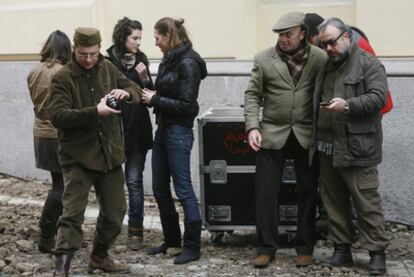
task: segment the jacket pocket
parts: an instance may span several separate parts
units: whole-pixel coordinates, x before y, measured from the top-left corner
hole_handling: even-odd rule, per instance
[[[350,152],[354,157],[361,158],[367,158],[374,155],[376,151],[376,137],[375,126],[369,123],[365,124],[362,120],[358,122],[348,122],[347,126],[348,128],[348,147]]]
[[[349,77],[344,79],[345,91],[346,98],[350,98],[359,96],[365,93],[364,82],[364,77],[362,76],[351,76]]]
[[[379,181],[377,168],[378,167],[374,166],[372,167],[362,168],[357,175],[356,178],[355,182],[357,183],[359,189],[362,190],[373,189],[377,189],[379,185]]]

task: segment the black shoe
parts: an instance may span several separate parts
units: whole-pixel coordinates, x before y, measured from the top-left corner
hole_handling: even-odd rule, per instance
[[[149,255],[166,254],[171,257],[179,255],[181,252],[182,251],[181,246],[174,246],[170,247],[165,243],[162,244],[158,246],[154,247],[153,247],[147,250],[147,254]]]
[[[334,250],[332,257],[322,264],[322,266],[331,267],[347,266],[351,266],[353,263],[353,259],[350,246],[349,244],[342,244],[340,245],[335,245]]]
[[[369,264],[369,271],[370,275],[385,275],[387,270],[386,269],[386,259],[384,251],[369,251],[369,252],[371,258]]]
[[[199,260],[201,256],[200,251],[199,249],[192,249],[184,248],[180,255],[177,256],[174,261],[174,264],[183,264],[198,260]]]
[[[168,248],[168,246],[164,243],[160,245],[155,247],[150,248],[147,250],[147,254],[150,255],[163,254],[165,254]]]
[[[58,254],[57,256],[56,254],[55,269],[53,275],[53,276],[58,277],[65,277],[69,276],[69,272],[71,260],[73,255],[71,254]]]
[[[49,238],[45,238],[41,237],[40,238],[38,242],[38,245],[37,245],[40,252],[45,253],[54,253],[55,241],[54,237]]]

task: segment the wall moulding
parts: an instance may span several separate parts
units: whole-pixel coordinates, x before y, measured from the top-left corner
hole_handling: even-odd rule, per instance
[[[260,0],[260,4],[263,5],[268,5],[289,6],[327,6],[346,5],[354,5],[356,4],[356,0],[315,0],[311,1],[307,0]]]
[[[89,7],[93,5],[97,0],[57,0],[59,1],[53,1],[26,1],[28,2],[23,1],[19,3],[12,3],[0,4],[0,13],[11,12],[27,11],[42,10],[65,9],[84,7]]]

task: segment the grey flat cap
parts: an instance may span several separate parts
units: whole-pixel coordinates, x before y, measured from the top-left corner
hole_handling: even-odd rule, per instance
[[[291,12],[282,16],[272,28],[273,32],[280,33],[286,32],[293,28],[304,24],[304,22],[305,14],[300,12]]]

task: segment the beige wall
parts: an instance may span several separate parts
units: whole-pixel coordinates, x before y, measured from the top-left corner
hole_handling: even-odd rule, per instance
[[[397,0],[393,1],[381,0],[357,0],[358,9],[356,14],[358,24],[367,34],[371,42],[375,47],[377,54],[384,56],[414,56],[414,47],[413,22],[414,0]]]
[[[68,34],[72,34],[73,26],[82,25],[97,26],[95,1],[90,0],[70,1],[64,1],[60,0],[52,1],[24,1],[0,0],[0,32],[2,35],[2,42],[0,48],[0,54],[18,54],[35,53],[39,52],[45,40],[50,33],[56,29],[60,29]]]
[[[159,49],[154,46],[153,31],[154,23],[159,19],[167,16],[185,19],[185,25],[190,33],[195,47],[203,57],[244,57],[255,51],[257,46],[257,40],[253,37],[256,31],[256,11],[257,1],[253,0],[176,0],[172,1],[166,0],[153,0],[149,1],[141,0],[106,0],[107,15],[105,27],[107,31],[106,38],[109,43],[113,27],[117,20],[125,15],[131,18],[137,19],[141,21],[144,27],[143,42],[143,50],[151,57],[162,57]],[[118,3],[122,2],[125,9],[122,9]]]
[[[405,56],[409,55],[414,56],[414,40],[408,22],[409,14],[414,8],[414,0],[400,0],[394,1],[380,0],[225,0],[150,0],[0,0],[0,32],[4,41],[0,46],[0,61],[3,55],[19,54],[20,55],[38,53],[48,34],[56,29],[60,29],[72,37],[74,28],[78,26],[94,26],[101,30],[103,37],[103,51],[110,45],[113,26],[119,18],[126,16],[143,22],[144,29],[142,49],[152,58],[158,58],[162,55],[154,45],[152,28],[157,19],[166,16],[185,18],[185,24],[192,36],[195,47],[203,57],[216,58],[227,58],[250,59],[258,51],[275,44],[276,35],[271,32],[271,27],[282,14],[291,11],[316,12],[325,17],[338,16],[346,22],[360,27],[367,33],[379,55]],[[404,34],[396,38],[395,32]],[[387,21],[382,20],[387,13]]]

